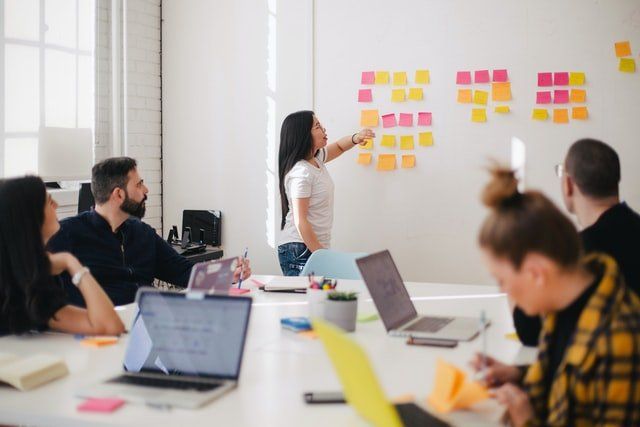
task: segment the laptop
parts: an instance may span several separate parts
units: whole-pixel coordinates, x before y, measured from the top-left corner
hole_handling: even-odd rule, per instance
[[[387,399],[381,386],[365,353],[359,345],[347,337],[345,333],[330,324],[318,319],[314,319],[313,328],[322,342],[341,382],[346,400],[356,411],[372,425],[379,426],[400,427],[404,426],[409,427],[428,426],[439,427],[448,426],[448,424],[432,415],[414,403],[393,404]]]
[[[77,392],[77,396],[98,398],[117,397],[127,401],[167,407],[197,408],[225,394],[237,386],[244,349],[252,302],[251,298],[220,295],[188,294],[155,290],[151,288],[139,289],[136,299],[139,309],[130,332],[130,336],[123,363],[125,369],[120,375]]]
[[[422,337],[445,340],[468,341],[477,336],[480,330],[480,319],[467,317],[445,317],[419,316],[411,300],[397,268],[389,251],[387,250],[355,260],[388,333],[395,336],[407,336]]]

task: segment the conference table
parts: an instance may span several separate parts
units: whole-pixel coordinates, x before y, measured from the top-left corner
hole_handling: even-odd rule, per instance
[[[128,336],[123,334],[117,344],[97,348],[84,346],[72,335],[49,332],[33,335],[0,337],[0,351],[23,355],[47,353],[65,358],[71,374],[28,392],[20,392],[8,386],[0,386],[0,424],[59,426],[147,425],[154,426],[362,426],[368,424],[347,404],[308,405],[304,402],[302,393],[312,391],[337,391],[342,388],[320,340],[299,335],[280,327],[280,318],[309,315],[306,294],[274,293],[257,290],[258,282],[278,281],[278,276],[255,276],[244,284],[252,290],[248,295],[254,298],[247,340],[238,387],[220,398],[199,409],[155,408],[140,404],[128,403],[111,414],[79,412],[76,408],[83,401],[73,394],[77,390],[120,373]],[[389,400],[414,396],[415,402],[434,412],[425,401],[433,386],[436,362],[440,358],[461,368],[471,375],[468,363],[474,353],[482,349],[481,339],[461,343],[455,348],[444,348],[406,345],[405,339],[387,335],[381,319],[357,323],[356,332],[347,334],[363,347]],[[508,336],[514,330],[506,296],[495,286],[405,282],[418,313],[442,316],[479,316],[483,309],[492,323],[487,330],[488,354],[508,363],[530,363],[535,357],[535,349],[525,347]],[[491,398],[464,410],[436,415],[455,425],[499,425],[504,410]],[[338,289],[358,292],[358,315],[363,316],[377,312],[364,283],[356,280],[339,280]],[[135,308],[133,304],[117,308],[126,325],[130,325]]]

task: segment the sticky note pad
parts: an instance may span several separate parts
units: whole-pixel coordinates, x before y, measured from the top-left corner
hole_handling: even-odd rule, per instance
[[[372,153],[359,153],[357,160],[357,163],[363,165],[368,165],[371,163],[372,157]]]
[[[420,133],[419,134],[419,145],[422,146],[432,146],[434,142],[433,140],[433,136],[432,132],[422,132]]]
[[[384,147],[391,148],[395,147],[396,141],[396,136],[394,135],[389,135],[387,134],[382,136],[382,139],[380,145]]]
[[[548,118],[548,111],[545,109],[533,109],[532,114],[532,118],[533,120],[546,121]]]
[[[388,171],[396,169],[396,158],[395,154],[380,154],[378,157],[377,170],[382,171]]]
[[[631,56],[631,49],[629,41],[621,41],[615,43],[615,48],[616,56],[618,57]]]
[[[358,102],[372,102],[372,93],[371,89],[360,89],[358,93]]]
[[[506,69],[497,69],[493,70],[493,81],[496,82],[507,82],[508,80],[508,74]]]
[[[510,107],[508,106],[496,106],[494,110],[496,113],[505,114],[510,112]]]
[[[581,89],[571,89],[570,94],[570,98],[571,102],[580,103],[584,103],[586,100],[586,91]]]
[[[488,100],[488,92],[480,90],[476,90],[474,91],[473,102],[475,104],[486,105]]]
[[[409,127],[413,126],[413,114],[411,113],[400,113],[399,116],[399,126]]]
[[[567,90],[554,90],[553,101],[554,104],[559,104],[568,103],[569,101],[569,91]]]
[[[415,166],[416,160],[415,155],[402,155],[402,168],[414,168]]]
[[[554,73],[554,85],[559,86],[564,86],[569,84],[569,73],[567,72],[558,72]]]
[[[552,80],[552,73],[548,72],[544,72],[542,73],[538,73],[538,86],[543,87],[551,86],[553,85]]]
[[[363,71],[361,77],[361,84],[374,84],[375,82],[375,73],[372,71]]]
[[[109,413],[113,412],[124,404],[126,402],[124,400],[116,398],[90,398],[77,406],[77,410],[83,412],[96,412]]]
[[[390,79],[390,77],[389,72],[385,71],[376,71],[375,74],[375,84],[388,84]]]
[[[471,121],[479,123],[486,122],[487,118],[486,117],[486,109],[482,108],[473,108],[472,111]]]
[[[423,100],[423,89],[421,88],[410,88],[408,98],[411,100]]]
[[[632,58],[620,58],[619,67],[619,71],[629,73],[634,73],[636,68],[635,60]]]
[[[407,83],[407,76],[406,72],[394,72],[393,75],[393,85],[399,86],[402,85],[406,85]]]
[[[474,82],[477,83],[486,83],[490,82],[490,77],[489,70],[479,70],[474,72]]]
[[[489,393],[486,387],[475,381],[468,381],[465,373],[461,370],[453,365],[448,363],[441,359],[437,359],[436,372],[434,384],[431,394],[427,397],[427,402],[433,406],[438,412],[445,413],[454,410],[467,408],[489,397]]]
[[[404,102],[406,99],[405,90],[403,89],[392,89],[391,101],[396,102]]]
[[[567,123],[569,122],[568,109],[554,109],[553,112],[553,122],[556,123]]]
[[[81,345],[85,346],[94,347],[101,347],[118,343],[118,337],[105,336],[103,337],[88,337],[82,340],[81,341]]]
[[[361,118],[360,122],[361,126],[368,127],[374,127],[378,126],[378,110],[362,110],[361,113]]]
[[[497,82],[492,84],[492,100],[497,101],[508,101],[512,99],[511,93],[510,82]]]
[[[403,150],[410,150],[414,149],[414,136],[412,135],[402,135],[400,138],[400,149]]]
[[[432,113],[430,112],[419,112],[418,115],[418,126],[431,126],[432,122]]]
[[[471,103],[472,101],[472,90],[470,89],[460,89],[458,90],[458,94],[457,101],[460,103]]]
[[[398,126],[397,125],[395,114],[391,113],[390,114],[386,114],[382,116],[383,127],[386,128]]]
[[[577,86],[584,85],[586,80],[585,73],[583,72],[571,72],[569,78],[569,85],[573,86]]]
[[[588,112],[587,107],[581,106],[583,107],[573,107],[572,110],[572,119],[579,120],[586,120],[588,117]]]
[[[361,149],[372,150],[373,148],[373,139],[365,139],[365,143],[363,144],[358,144],[358,145]]]
[[[457,73],[456,80],[456,84],[471,84],[472,82],[471,77],[471,73],[468,71],[458,71]]]
[[[552,102],[552,98],[551,93],[550,91],[538,91],[536,95],[536,103],[539,104],[548,104]]]
[[[415,75],[415,83],[418,84],[429,84],[430,82],[430,75],[429,70],[416,70]]]

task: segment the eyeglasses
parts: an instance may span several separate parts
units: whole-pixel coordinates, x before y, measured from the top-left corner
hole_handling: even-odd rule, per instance
[[[555,173],[558,178],[562,178],[565,172],[564,169],[564,165],[560,163],[555,165],[554,168]]]

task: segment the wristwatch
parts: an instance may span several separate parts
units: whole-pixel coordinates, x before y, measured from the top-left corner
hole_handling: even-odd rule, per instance
[[[86,273],[90,273],[90,269],[89,268],[85,266],[73,275],[72,279],[71,279],[73,284],[77,287],[78,287],[83,277]]]

